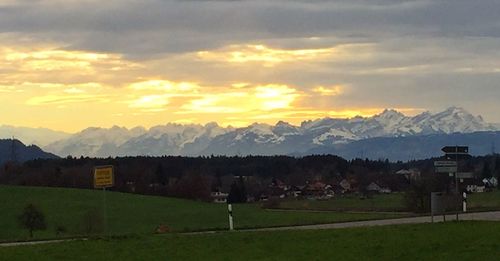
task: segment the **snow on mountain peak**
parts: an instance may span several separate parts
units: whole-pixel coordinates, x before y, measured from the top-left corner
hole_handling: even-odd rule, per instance
[[[369,138],[452,133],[458,132],[463,133],[482,131],[497,130],[493,125],[485,123],[481,116],[474,116],[461,107],[451,107],[441,112],[437,113],[424,112],[415,116],[406,116],[402,113],[393,109],[387,109],[372,117],[358,117],[347,119],[324,118],[304,121],[298,126],[282,121],[277,122],[274,126],[264,123],[254,123],[244,128],[221,127],[216,122],[211,122],[204,125],[198,124],[186,124],[171,123],[152,127],[148,130],[142,127],[137,127],[132,129],[116,126],[109,128],[88,128],[67,138],[48,145],[44,149],[62,156],[71,155],[101,156],[106,155],[200,155],[200,153],[211,154],[210,148],[213,142],[220,152],[224,154],[228,147],[235,151],[245,152],[251,149],[258,151],[289,153],[314,147],[350,142]]]
[[[375,117],[380,118],[402,118],[407,117],[402,113],[393,109],[385,109],[382,113],[375,116]]]

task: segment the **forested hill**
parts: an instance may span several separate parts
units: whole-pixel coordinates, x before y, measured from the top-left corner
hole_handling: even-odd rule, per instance
[[[0,165],[8,161],[12,161],[23,162],[30,160],[37,159],[44,159],[59,158],[55,155],[50,153],[45,152],[35,145],[31,145],[27,146],[18,140],[14,139],[0,139]]]

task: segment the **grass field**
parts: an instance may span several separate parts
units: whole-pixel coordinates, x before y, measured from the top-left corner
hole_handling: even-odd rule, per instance
[[[369,211],[392,212],[396,212],[405,211],[402,193],[393,194],[384,194],[376,195],[371,198],[362,199],[358,196],[354,195],[348,195],[344,197],[339,197],[328,200],[293,200],[281,202],[279,208],[288,209],[320,210],[339,211]]]
[[[482,211],[491,210],[499,210],[500,208],[500,190],[493,190],[495,191],[484,193],[477,193],[469,195],[468,204],[468,208],[472,210]]]
[[[391,212],[402,212],[407,211],[405,206],[403,193],[394,193],[392,194],[385,194],[375,195],[371,198],[364,199],[360,199],[359,196],[352,195],[348,195],[344,197],[337,197],[327,201],[305,200],[294,200],[281,202],[279,208],[285,209],[312,210],[346,211],[368,211]],[[500,190],[493,190],[495,191],[484,193],[476,193],[468,195],[468,209],[472,211],[500,210]]]
[[[120,238],[83,241],[33,246],[7,247],[0,248],[0,256],[6,260],[497,260],[500,255],[500,223],[488,222],[450,222],[434,224],[406,225],[365,228],[357,228],[330,230],[255,232],[240,232],[197,235],[169,235]]]
[[[161,197],[148,196],[111,192],[106,191],[108,234],[112,235],[135,234],[152,234],[155,228],[160,224],[164,224],[177,231],[218,230],[227,228],[227,212],[226,205],[199,202]],[[16,218],[27,203],[35,203],[45,214],[49,228],[45,231],[35,231],[35,238],[52,238],[56,237],[55,227],[64,226],[68,231],[61,236],[72,236],[84,234],[83,216],[90,210],[96,209],[98,214],[102,213],[102,191],[55,188],[0,186],[0,207],[2,211],[0,217],[0,241],[22,240],[27,239],[29,233],[18,226]],[[348,221],[399,217],[399,215],[371,213],[367,214],[339,213],[318,213],[274,211],[263,210],[258,205],[245,204],[234,206],[233,210],[236,229],[247,228],[340,222]]]

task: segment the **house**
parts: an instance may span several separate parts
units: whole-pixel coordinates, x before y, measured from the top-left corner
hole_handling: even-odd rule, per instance
[[[380,185],[379,183],[375,182],[371,182],[366,188],[367,191],[381,193],[390,193],[392,192],[391,189],[386,186]]]
[[[321,182],[317,181],[312,183],[306,185],[306,186],[304,189],[304,194],[308,196],[312,196],[319,197],[324,195],[324,190],[326,186],[327,185]]]
[[[291,187],[290,185],[286,191],[286,195],[287,197],[291,197],[296,198],[302,196],[302,189],[297,186],[293,186],[293,184]]]
[[[335,194],[334,187],[331,185],[326,185],[324,188],[324,198],[329,199],[329,198],[333,198]]]
[[[333,192],[333,193],[338,195],[342,194],[344,190],[342,186],[340,186],[338,182],[337,184],[333,183],[335,184],[331,185],[331,189]]]
[[[484,178],[482,181],[484,185],[488,188],[492,188],[497,187],[498,183],[498,182],[497,178],[493,177],[489,178],[488,180],[488,178]]]
[[[490,184],[494,187],[497,187],[498,185],[498,179],[495,177],[493,177],[489,179]]]
[[[415,180],[420,178],[421,174],[421,173],[418,169],[414,168],[410,168],[412,169],[402,169],[396,172],[396,174],[405,176],[407,180]]]
[[[339,184],[342,188],[342,193],[347,193],[352,191],[351,183],[346,179],[343,179]]]
[[[213,191],[215,192],[211,192],[211,197],[214,203],[227,203],[228,193],[224,193],[219,191]]]
[[[273,197],[276,197],[283,198],[286,196],[287,192],[290,188],[290,187],[280,180],[275,178],[273,178],[271,183],[268,188],[268,194]]]

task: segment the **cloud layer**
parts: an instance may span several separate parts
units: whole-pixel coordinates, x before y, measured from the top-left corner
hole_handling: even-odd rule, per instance
[[[67,119],[80,110],[85,110],[78,126],[141,125],[149,126],[170,121],[197,122],[217,121],[230,124],[246,124],[256,121],[274,122],[281,119],[295,122],[314,117],[369,115],[383,108],[406,108],[410,114],[426,110],[438,110],[451,105],[459,105],[492,121],[499,122],[497,99],[500,95],[499,81],[500,69],[500,3],[496,1],[435,0],[407,1],[384,0],[306,1],[234,1],[114,0],[108,1],[26,0],[0,2],[0,110],[12,112],[1,123],[42,126],[68,130],[78,129],[66,125]],[[50,121],[38,121],[31,118],[36,115],[49,115]]]

